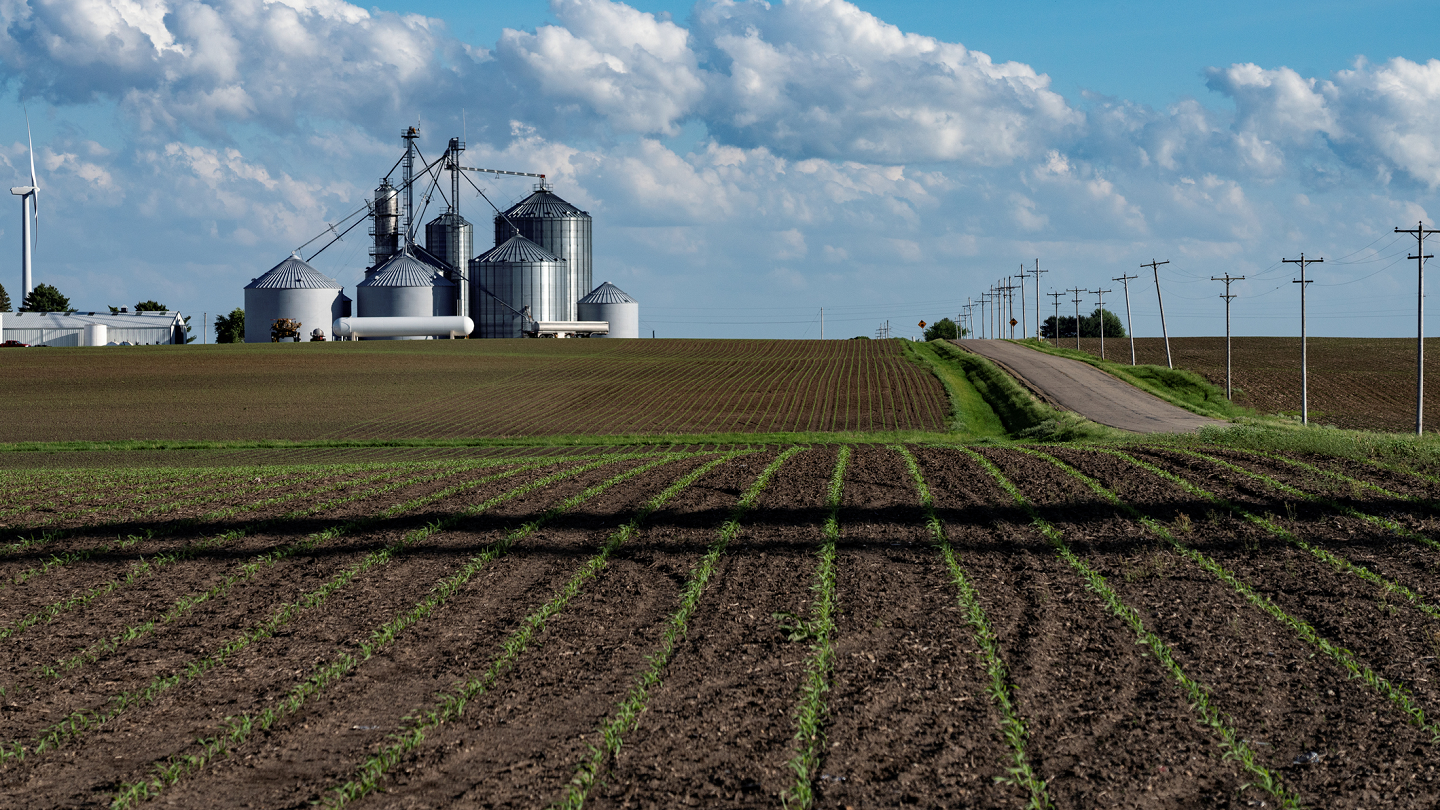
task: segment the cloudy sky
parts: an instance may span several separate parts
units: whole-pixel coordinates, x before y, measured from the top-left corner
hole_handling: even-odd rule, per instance
[[[1323,257],[1309,289],[1311,334],[1413,336],[1417,281],[1412,239],[1391,232],[1435,214],[1440,164],[1440,6],[1432,2],[1213,2],[1178,11],[1170,4],[792,2],[540,0],[477,3],[422,0],[365,8],[337,0],[0,0],[0,171],[29,183],[22,104],[30,111],[42,193],[35,280],[55,284],[82,310],[153,298],[191,314],[226,312],[242,303],[242,286],[356,208],[399,156],[401,128],[418,121],[427,156],[464,132],[469,165],[549,174],[558,193],[595,217],[595,281],[611,280],[642,302],[642,327],[668,337],[819,337],[819,308],[826,308],[826,338],[870,334],[888,319],[899,335],[916,334],[915,321],[955,315],[999,279],[1039,260],[1041,290],[1102,289],[1124,317],[1119,276],[1129,275],[1136,334],[1159,334],[1154,279],[1141,265],[1156,258],[1172,335],[1223,334],[1220,274],[1243,275],[1234,309],[1237,334],[1297,334],[1300,296],[1285,258]],[[313,261],[351,289],[367,259],[363,226]],[[18,299],[19,203],[0,219],[0,283]],[[527,180],[486,177],[480,186],[501,205],[529,193]],[[489,205],[471,191],[461,203],[488,248]]]

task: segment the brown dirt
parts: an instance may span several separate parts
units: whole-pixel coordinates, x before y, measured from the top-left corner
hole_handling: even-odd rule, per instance
[[[1263,797],[1196,718],[1178,689],[976,464],[954,450],[917,448],[941,522],[995,629],[1028,737],[1029,758],[1058,807],[1256,807]],[[1000,781],[1009,758],[973,635],[899,456],[879,446],[856,448],[840,514],[836,661],[828,702],[827,747],[815,785],[820,807],[1017,806],[1024,796]],[[981,451],[1005,471],[1202,683],[1235,729],[1309,806],[1429,808],[1440,799],[1433,742],[1375,692],[1072,478],[1016,450]],[[795,705],[809,649],[787,639],[773,615],[808,611],[834,448],[815,448],[796,456],[777,474],[728,550],[646,712],[589,798],[597,807],[774,806],[791,783]],[[470,701],[460,721],[438,728],[358,807],[543,806],[559,797],[594,738],[653,653],[687,576],[739,495],[776,450],[724,464],[659,512],[533,641],[493,690]],[[501,643],[642,503],[703,459],[672,462],[621,485],[531,536],[481,572],[442,609],[273,728],[161,795],[159,806],[304,807],[338,784],[441,692],[488,667]],[[563,498],[638,461],[596,470],[499,507],[363,576],[279,633],[57,751],[0,766],[0,805],[39,808],[107,805],[115,787],[215,731],[223,718],[268,707],[319,663],[354,645],[488,544]],[[545,473],[536,471],[489,484],[281,564],[171,626],[55,681],[32,669],[165,608],[260,551],[446,484],[438,482],[280,527],[166,571],[0,645],[0,740],[23,739],[70,711],[88,709],[203,655],[401,533]],[[1055,450],[1398,685],[1432,716],[1440,716],[1440,622],[1150,474],[1092,450]],[[1440,593],[1440,557],[1339,514],[1167,450],[1141,450],[1147,460],[1426,594]],[[1435,528],[1433,510],[1240,453],[1225,453],[1234,462],[1424,530]],[[121,574],[134,559],[118,555],[64,568],[6,596],[7,615]],[[1431,493],[1422,480],[1349,462],[1306,458],[1413,495]],[[1317,764],[1292,764],[1313,751]]]
[[[12,385],[0,390],[0,410],[11,416],[0,424],[0,442],[270,439],[439,439],[524,436],[942,429],[948,406],[942,385],[927,371],[903,358],[899,341],[516,340],[512,341],[403,341],[155,347],[142,352],[22,352],[6,361]],[[50,397],[44,410],[23,407],[23,393],[42,380]],[[26,466],[38,460],[29,452],[13,454],[15,464]],[[297,407],[296,403],[343,403],[338,407]],[[152,407],[163,396],[165,408]]]
[[[1312,423],[1363,430],[1401,432],[1414,430],[1416,341],[1412,338],[1358,338],[1310,337],[1307,343],[1309,414]],[[1232,366],[1234,385],[1240,392],[1235,401],[1265,414],[1286,413],[1298,416],[1301,406],[1300,341],[1298,337],[1232,337]],[[1225,382],[1225,340],[1223,336],[1170,338],[1174,366],[1195,371],[1223,389]],[[1135,338],[1137,362],[1165,366],[1164,341],[1160,338]],[[1440,339],[1426,339],[1426,377],[1440,373]],[[1106,357],[1112,361],[1129,362],[1129,340],[1106,338]],[[1425,422],[1433,430],[1440,425],[1440,402],[1431,397],[1426,403]],[[1081,350],[1099,356],[1099,339],[1080,339]],[[1060,344],[1073,349],[1073,339]]]

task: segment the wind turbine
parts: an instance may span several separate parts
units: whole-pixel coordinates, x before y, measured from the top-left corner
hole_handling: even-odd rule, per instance
[[[26,115],[27,131],[27,139],[29,146],[31,185],[10,188],[12,195],[20,196],[22,204],[22,225],[21,230],[22,252],[22,295],[28,297],[32,291],[32,263],[33,241],[38,232],[38,184],[35,173],[33,142],[30,131],[27,111]]]

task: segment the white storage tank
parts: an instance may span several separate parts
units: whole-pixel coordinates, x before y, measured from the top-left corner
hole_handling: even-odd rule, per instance
[[[333,321],[341,316],[341,284],[320,273],[294,254],[244,287],[245,343],[268,343],[271,339],[271,326],[274,319],[287,318],[299,321],[303,335],[317,328],[323,330],[327,339],[333,339],[331,332]]]
[[[108,341],[108,325],[100,323],[90,323],[85,325],[84,330],[84,336],[82,345],[92,347],[105,346]]]
[[[608,282],[604,282],[579,301],[577,307],[579,321],[606,321],[609,325],[608,334],[598,334],[593,337],[626,338],[639,338],[639,325],[638,302],[616,286]]]
[[[403,253],[392,258],[356,286],[357,317],[441,317],[455,315],[455,284],[430,266],[407,253]],[[373,339],[417,340],[430,338],[423,336],[412,337],[364,338]]]

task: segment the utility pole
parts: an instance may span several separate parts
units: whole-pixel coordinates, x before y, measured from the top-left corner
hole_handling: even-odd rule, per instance
[[[1314,280],[1305,280],[1305,269],[1308,264],[1323,263],[1324,259],[1306,259],[1302,251],[1300,259],[1292,260],[1282,258],[1282,262],[1289,263],[1297,263],[1300,267],[1301,278],[1291,282],[1301,284],[1301,328],[1302,350],[1302,424],[1308,425],[1308,377],[1305,292],[1306,285]]]
[[[987,293],[981,293],[979,297],[980,317],[978,326],[980,330],[980,339],[985,339],[986,333],[985,324],[988,316],[987,311],[985,306],[987,297]]]
[[[1166,353],[1167,367],[1173,369],[1173,364],[1168,336],[1163,306],[1163,299],[1158,278],[1158,266],[1169,263],[1169,261],[1159,262],[1152,259],[1152,261],[1149,265],[1142,264],[1141,267],[1150,267],[1154,272],[1157,293],[1157,297],[1162,324],[1162,336],[1163,334]]]
[[[208,312],[204,312],[202,315],[202,345],[208,344]]]
[[[1028,327],[1026,323],[1024,284],[1024,280],[1029,277],[1026,271],[1025,265],[1021,263],[1018,278],[1020,279],[1019,286],[1021,298],[1021,331],[1022,339],[1028,337]]]
[[[1002,317],[1009,326],[1011,341],[1015,336],[1015,331],[1013,307],[1014,296],[1013,291],[1018,288],[1010,283],[1010,279],[1007,278],[1005,286],[1000,288],[1004,294],[1006,299],[1006,309],[1002,311]]]
[[[1417,435],[1423,434],[1423,378],[1424,346],[1423,342],[1424,332],[1424,284],[1423,279],[1424,261],[1434,255],[1425,255],[1423,246],[1426,235],[1440,233],[1440,230],[1423,228],[1423,220],[1417,224],[1417,229],[1403,230],[1395,227],[1395,232],[1415,235],[1417,239],[1417,254],[1406,258],[1417,260],[1418,291],[1417,320],[1417,385],[1416,430]]]
[[[1104,317],[1105,311],[1103,305],[1103,294],[1113,291],[1101,289],[1094,291],[1090,291],[1097,294],[1099,303],[1100,353],[1101,360],[1105,360],[1104,337]]]
[[[1131,319],[1131,315],[1130,300],[1128,294],[1128,281],[1138,278],[1138,276],[1127,276],[1122,274],[1122,276],[1117,278],[1113,278],[1114,281],[1121,281],[1124,287],[1127,315],[1127,320],[1126,327],[1129,334],[1129,339],[1131,354],[1131,362],[1132,366],[1136,366],[1136,359],[1134,343],[1133,325]]]
[[[1054,298],[1055,313],[1054,330],[1052,338],[1056,347],[1058,348],[1059,335],[1060,327],[1059,329],[1058,310],[1060,299],[1065,294],[1062,292],[1051,292],[1046,294]]]
[[[1082,288],[1073,288],[1068,291],[1074,294],[1074,302],[1076,306],[1075,311],[1076,313],[1075,326],[1076,351],[1080,351],[1080,326],[1079,305],[1082,299],[1079,294],[1087,291]],[[1058,327],[1058,319],[1057,321],[1057,329]]]
[[[1042,271],[1038,266],[1038,257],[1035,261],[1035,269],[1033,274],[1035,279],[1036,293],[1035,292],[1037,329],[1036,336],[1037,342],[1041,339],[1040,308],[1040,303],[1039,278],[1041,273],[1050,272],[1047,270]]]
[[[1226,392],[1227,400],[1233,400],[1232,391],[1231,362],[1231,328],[1230,307],[1232,299],[1237,296],[1230,294],[1230,285],[1233,281],[1244,280],[1246,277],[1232,277],[1227,274],[1223,277],[1212,277],[1212,281],[1223,281],[1225,285],[1225,294],[1219,297],[1225,300],[1226,316]]]

